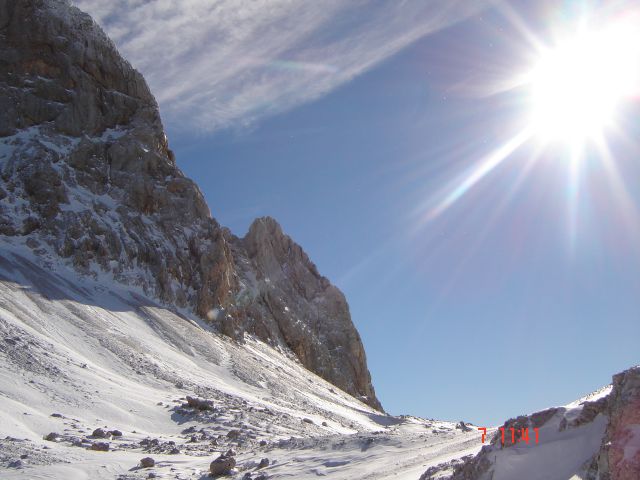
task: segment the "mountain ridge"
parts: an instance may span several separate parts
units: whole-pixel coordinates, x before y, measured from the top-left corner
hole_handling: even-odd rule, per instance
[[[144,79],[118,52],[99,26],[87,15],[63,0],[14,1],[0,0],[0,97],[4,108],[0,116],[0,235],[25,243],[34,253],[58,256],[83,275],[96,275],[98,270],[110,272],[117,281],[140,287],[166,304],[189,309],[216,326],[220,332],[240,341],[246,333],[277,347],[291,350],[304,366],[375,408],[382,409],[372,385],[362,342],[352,322],[344,295],[319,273],[304,251],[269,217],[256,220],[244,238],[236,237],[213,218],[198,186],[179,170],[165,135],[157,104]]]

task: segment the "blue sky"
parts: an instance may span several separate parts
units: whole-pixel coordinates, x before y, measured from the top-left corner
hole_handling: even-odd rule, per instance
[[[640,166],[637,161],[637,110],[630,104],[619,116],[626,135],[613,134],[609,143],[620,180],[616,184],[596,149],[587,145],[577,168],[572,170],[568,149],[560,144],[543,147],[527,141],[444,210],[437,208],[495,151],[519,133],[526,122],[524,90],[519,88],[488,95],[532,62],[533,52],[513,18],[525,19],[529,29],[542,39],[559,20],[570,18],[585,2],[519,2],[477,11],[447,11],[446,20],[425,28],[383,2],[374,2],[373,19],[365,21],[336,7],[337,24],[325,19],[307,39],[302,32],[293,44],[278,47],[265,74],[239,71],[237,92],[230,81],[216,77],[208,97],[196,91],[176,94],[169,78],[152,71],[150,84],[158,96],[172,147],[182,170],[199,184],[216,219],[242,237],[255,216],[271,215],[279,221],[286,232],[306,250],[321,272],[346,293],[354,322],[362,334],[375,387],[384,407],[390,412],[495,425],[512,416],[568,402],[609,382],[611,374],[638,363],[637,343],[640,333],[640,262],[638,216]],[[85,0],[77,3],[99,17],[125,54],[140,55],[122,21]],[[281,60],[293,56],[299,38],[308,55],[323,51],[313,62]],[[399,18],[378,37],[372,33],[391,12]],[[420,4],[407,2],[413,17],[433,18],[434,11],[420,11]],[[189,74],[206,73],[203,61],[183,63]],[[190,118],[181,94],[203,106]],[[234,57],[230,54],[213,66],[225,70]],[[216,119],[217,98],[224,104],[224,121]],[[254,96],[263,91],[266,103],[255,107]],[[247,44],[227,46],[236,56]],[[202,91],[206,77],[194,79]],[[364,59],[368,43],[375,53]],[[175,62],[186,62],[178,51]],[[201,47],[215,50],[215,42]],[[349,44],[359,53],[353,58]]]

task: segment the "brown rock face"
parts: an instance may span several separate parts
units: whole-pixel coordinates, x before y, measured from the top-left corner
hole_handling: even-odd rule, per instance
[[[594,459],[588,472],[588,478],[595,480],[634,480],[640,478],[640,367],[635,367],[613,376],[613,389],[608,398],[607,411],[610,420],[599,452]]]
[[[240,242],[244,251],[239,256],[242,265],[250,265],[248,271],[240,271],[241,283],[248,302],[244,325],[244,330],[274,344],[283,344],[292,350],[305,366],[344,390],[358,396],[366,403],[381,410],[372,387],[364,350],[360,337],[351,320],[348,305],[343,294],[324,277],[319,274],[316,267],[301,248],[283,233],[279,225],[272,219],[268,217],[255,220],[248,233]]]
[[[24,245],[43,258],[62,260],[88,276],[108,272],[119,282],[138,286],[168,305],[189,308],[218,327],[221,332],[240,341],[247,334],[294,353],[305,367],[374,407],[381,409],[372,386],[361,340],[353,325],[344,295],[319,273],[300,247],[287,237],[272,218],[257,219],[244,239],[237,238],[213,219],[198,187],[178,169],[164,133],[156,103],[143,77],[121,58],[112,43],[89,16],[70,6],[66,0],[0,0],[0,241],[9,245]]]

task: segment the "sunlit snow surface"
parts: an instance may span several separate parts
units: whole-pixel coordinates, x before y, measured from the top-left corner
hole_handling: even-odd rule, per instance
[[[183,312],[171,312],[135,290],[100,278],[78,278],[72,270],[42,268],[25,248],[4,243],[0,258],[0,439],[0,478],[145,478],[152,471],[160,478],[201,478],[207,473],[210,461],[231,447],[237,452],[236,479],[250,471],[276,478],[417,479],[427,467],[477,452],[481,446],[479,431],[463,432],[452,423],[381,415],[303,368],[295,360],[249,338],[241,346],[215,334],[206,324]],[[215,411],[197,414],[177,412],[187,395],[213,400]],[[157,438],[161,447],[173,442],[180,453],[144,451],[139,441]],[[122,437],[105,440],[90,438],[97,427],[121,430]],[[153,469],[137,469],[140,458],[151,456],[158,462]],[[86,449],[92,442],[109,441],[109,453]],[[260,471],[253,470],[261,458],[269,458],[271,465]],[[230,430],[240,430],[240,445],[226,437]],[[51,431],[63,436],[56,442],[42,440]],[[194,433],[184,431],[195,425],[196,441],[190,441]]]

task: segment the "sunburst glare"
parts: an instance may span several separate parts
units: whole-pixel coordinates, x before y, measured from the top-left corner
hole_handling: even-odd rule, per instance
[[[459,200],[472,188],[526,145],[533,145],[536,155],[563,158],[569,169],[567,195],[571,244],[575,242],[581,164],[586,155],[600,155],[611,134],[624,134],[625,130],[622,108],[640,93],[640,14],[628,11],[614,17],[611,12],[593,11],[583,17],[557,24],[552,31],[561,35],[551,35],[546,39],[534,36],[524,20],[506,7],[504,16],[524,38],[527,48],[519,52],[521,57],[531,59],[530,64],[516,72],[505,72],[505,77],[513,80],[503,82],[519,93],[518,113],[514,114],[513,121],[523,126],[512,138],[506,137],[501,144],[472,162],[472,166],[446,190],[420,207],[421,224],[439,216]],[[607,174],[612,175],[611,158],[605,158],[608,163]],[[593,19],[598,19],[599,24],[595,27]]]
[[[576,34],[550,49],[545,49],[530,76],[533,131],[544,141],[560,141],[574,144],[591,140],[600,135],[605,129],[614,125],[616,109],[625,98],[633,94],[638,84],[638,59],[640,36],[630,21],[618,21],[600,30],[591,30],[583,24]]]

